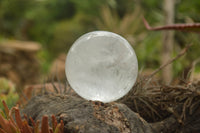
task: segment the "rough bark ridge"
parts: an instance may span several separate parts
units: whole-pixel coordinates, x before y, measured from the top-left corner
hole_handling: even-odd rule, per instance
[[[54,94],[49,94],[45,95],[42,95],[32,98],[24,109],[22,113],[24,113],[31,117],[35,120],[41,120],[43,115],[48,115],[49,117],[53,114],[55,115],[58,121],[63,120],[64,124],[64,131],[67,133],[81,132],[82,133],[155,133],[150,125],[137,114],[130,110],[126,105],[114,102],[105,104],[100,102],[87,101],[81,98],[72,96],[66,96],[68,95],[63,96]]]

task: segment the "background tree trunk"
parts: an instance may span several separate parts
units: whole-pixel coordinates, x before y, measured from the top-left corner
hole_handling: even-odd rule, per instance
[[[164,31],[163,34],[163,39],[162,52],[161,63],[163,64],[167,62],[171,57],[171,54],[173,50],[173,39],[174,35],[173,31]],[[165,25],[168,25],[173,24],[174,18],[174,10],[175,0],[164,0],[163,7],[165,18]],[[164,83],[169,84],[171,82],[173,73],[172,69],[172,65],[171,64],[169,65],[163,69],[162,74],[162,79]]]

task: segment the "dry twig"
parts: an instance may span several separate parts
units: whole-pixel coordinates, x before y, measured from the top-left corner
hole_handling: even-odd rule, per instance
[[[147,79],[149,79],[153,77],[155,75],[162,69],[176,60],[185,54],[191,46],[191,44],[187,46],[186,46],[177,56],[168,61],[164,64],[162,65],[151,74]]]

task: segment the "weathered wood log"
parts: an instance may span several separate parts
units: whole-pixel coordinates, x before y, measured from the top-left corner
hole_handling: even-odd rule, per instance
[[[100,102],[96,102],[88,101],[76,96],[70,96],[68,95],[62,96],[58,94],[47,94],[43,95],[39,95],[34,97],[28,102],[27,106],[23,109],[22,113],[26,114],[31,117],[35,120],[41,120],[43,115],[48,115],[50,118],[53,113],[59,121],[63,120],[64,124],[64,131],[67,133],[81,132],[82,133],[155,133],[150,123],[149,124],[142,118],[136,113],[129,109],[126,105],[119,103],[114,102],[105,104]],[[49,124],[51,125],[51,121]]]

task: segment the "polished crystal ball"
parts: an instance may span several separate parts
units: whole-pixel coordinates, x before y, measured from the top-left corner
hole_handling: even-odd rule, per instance
[[[136,81],[138,73],[138,64],[136,55],[134,51],[128,41],[119,35],[111,32],[103,31],[93,31],[95,32],[90,32],[82,36],[77,40],[73,44],[68,53],[66,60],[66,64],[65,68],[67,79],[70,85],[75,91],[79,95],[84,98],[88,100],[96,101],[100,101],[105,103],[114,101],[122,97],[130,91]]]

